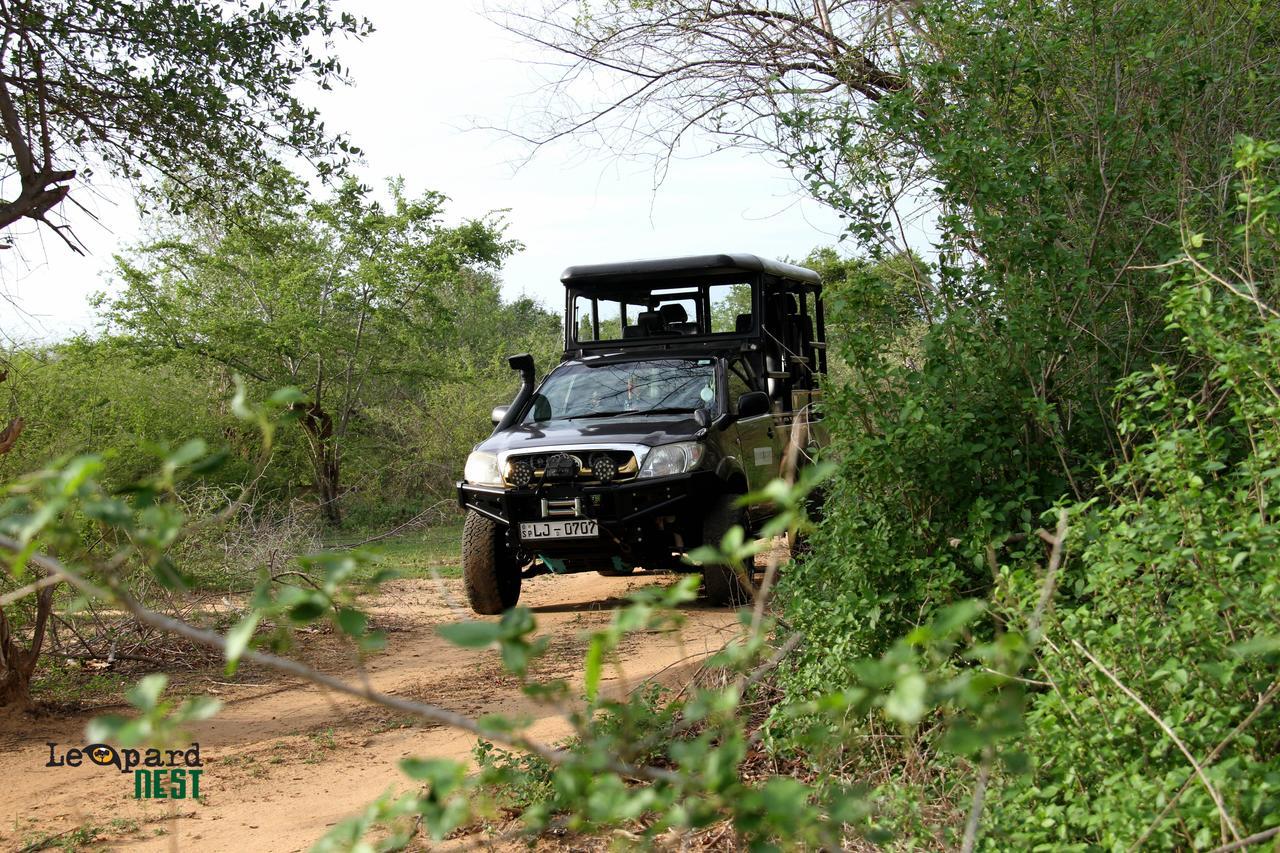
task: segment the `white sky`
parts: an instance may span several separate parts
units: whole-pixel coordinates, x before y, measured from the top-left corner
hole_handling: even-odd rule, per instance
[[[341,43],[339,53],[356,85],[315,99],[330,130],[347,132],[365,152],[362,180],[379,188],[387,177],[403,175],[411,195],[434,189],[452,198],[445,215],[451,221],[508,208],[509,234],[528,247],[503,269],[505,293],[533,295],[557,313],[563,308],[559,271],[572,264],[710,252],[749,252],[772,257],[802,257],[816,246],[834,244],[843,228],[827,208],[804,199],[790,173],[760,156],[731,151],[676,162],[656,193],[650,166],[584,150],[571,139],[541,150],[526,166],[514,168],[527,152],[521,143],[493,132],[472,129],[478,125],[507,125],[537,106],[540,75],[526,60],[546,57],[498,28],[480,13],[481,0],[437,3],[380,0],[346,6],[370,18],[378,31],[365,41]],[[58,338],[97,326],[87,297],[109,287],[113,251],[138,239],[140,226],[128,193],[98,176],[98,197],[82,192],[76,197],[94,211],[104,225],[73,217],[78,233],[91,250],[89,258],[77,258],[52,235],[22,226],[13,232],[16,247],[0,258],[1,288],[21,306],[0,305],[0,329],[11,342]]]

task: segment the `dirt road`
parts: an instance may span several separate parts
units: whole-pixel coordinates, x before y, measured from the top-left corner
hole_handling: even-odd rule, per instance
[[[407,786],[395,765],[405,755],[467,758],[476,738],[450,729],[419,724],[388,711],[300,683],[247,672],[255,684],[230,684],[218,673],[206,673],[183,685],[187,691],[213,694],[226,705],[216,717],[193,728],[206,767],[201,782],[202,801],[135,801],[132,776],[97,766],[46,768],[51,740],[63,748],[83,745],[86,717],[0,717],[0,850],[18,849],[44,835],[64,832],[58,843],[98,836],[89,846],[136,850],[291,851],[307,849],[336,822],[357,812],[392,785]],[[459,650],[442,641],[433,626],[460,617],[461,581],[404,580],[389,584],[369,605],[375,626],[389,630],[388,650],[366,662],[367,677],[375,688],[470,714],[526,714],[534,720],[528,733],[551,742],[569,733],[564,719],[522,697],[516,681],[503,673],[493,652]],[[550,650],[537,675],[580,683],[584,633],[606,623],[628,589],[675,580],[670,576],[602,577],[592,573],[564,577],[544,576],[527,581],[521,603],[536,611],[540,633],[553,638]],[[652,677],[672,685],[688,677],[699,661],[733,636],[737,622],[732,611],[697,604],[687,607],[682,631],[633,636],[621,650],[622,674],[606,669],[606,688],[620,692]],[[351,658],[331,635],[305,636],[301,656],[327,671],[357,676]]]

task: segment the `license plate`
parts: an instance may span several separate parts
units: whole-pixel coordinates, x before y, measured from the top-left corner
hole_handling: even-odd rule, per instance
[[[569,520],[538,522],[528,522],[520,524],[520,534],[522,540],[583,538],[595,537],[599,535],[597,521],[592,519],[582,519],[578,520]]]

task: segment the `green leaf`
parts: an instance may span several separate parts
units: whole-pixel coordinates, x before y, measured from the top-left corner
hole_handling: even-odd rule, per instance
[[[188,470],[194,475],[203,475],[216,470],[222,466],[230,456],[230,452],[225,448],[219,448],[219,449],[192,464]]]
[[[443,624],[437,627],[437,632],[450,643],[465,648],[483,648],[489,646],[498,641],[504,632],[498,623],[473,620],[463,622]]]
[[[516,726],[512,720],[505,715],[495,713],[482,716],[477,721],[478,726],[485,732],[495,734],[510,734],[516,730]]]
[[[368,621],[366,614],[353,608],[341,608],[336,614],[336,621],[340,629],[348,635],[354,637],[363,635],[367,627]]]
[[[207,450],[207,443],[201,439],[191,439],[183,444],[179,449],[170,454],[166,462],[170,470],[184,467],[204,456]]]
[[[86,728],[86,739],[92,743],[106,743],[118,740],[118,733],[130,721],[121,715],[108,714],[91,719]]]
[[[1267,654],[1280,651],[1280,635],[1276,636],[1258,635],[1248,640],[1231,646],[1232,653],[1241,657],[1248,657]]]
[[[295,622],[304,624],[314,621],[326,613],[329,608],[327,599],[321,594],[313,592],[306,598],[289,609],[288,614],[289,618]]]
[[[387,643],[387,634],[383,631],[373,631],[359,637],[358,642],[359,649],[364,652],[370,652],[379,651],[385,648]]]
[[[584,685],[587,702],[594,703],[596,700],[601,679],[606,640],[602,634],[596,634],[591,639],[584,661]]]
[[[186,701],[173,716],[175,722],[193,722],[207,719],[215,715],[222,708],[222,703],[218,700],[205,696],[197,696]]]
[[[239,659],[247,648],[260,619],[260,614],[252,610],[227,632],[224,653],[226,661],[226,671],[228,675],[233,674],[237,668]]]
[[[166,687],[168,679],[166,674],[154,673],[143,677],[131,688],[126,693],[126,697],[132,705],[144,711],[150,711],[156,708],[160,697]]]
[[[308,398],[303,392],[296,388],[292,387],[284,387],[278,389],[272,393],[268,399],[270,403],[281,407],[293,404],[306,402]]]
[[[923,717],[927,710],[925,699],[927,691],[927,682],[923,675],[913,672],[900,678],[884,704],[885,713],[891,718],[913,726]]]
[[[447,759],[410,757],[401,760],[399,765],[402,772],[414,780],[427,783],[431,786],[432,793],[438,796],[446,795],[459,786],[465,777],[465,768],[457,761]]]
[[[190,588],[188,581],[178,570],[170,558],[166,555],[159,558],[151,567],[152,572],[158,582],[167,589],[177,591],[184,591]]]

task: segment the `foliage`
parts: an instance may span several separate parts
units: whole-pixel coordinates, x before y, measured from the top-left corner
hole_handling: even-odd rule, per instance
[[[42,547],[101,568],[94,579],[118,591],[142,577],[168,591],[184,589],[186,581],[168,554],[180,537],[186,519],[176,500],[178,482],[195,478],[223,463],[225,453],[210,453],[203,441],[193,438],[175,450],[165,449],[159,468],[120,491],[104,489],[99,479],[104,467],[102,457],[92,454],[65,458],[7,484],[0,510],[0,535],[6,536],[8,583],[24,586],[27,596],[18,591],[14,610],[0,604],[0,703],[27,705],[31,678],[40,655],[53,606],[58,576],[51,577],[46,558],[33,556]],[[264,408],[249,409],[239,395],[232,405],[241,417],[258,422],[268,449],[276,425],[266,412],[290,397],[279,391]],[[24,598],[34,592],[34,611],[30,616],[30,640],[24,648],[20,641]],[[32,583],[32,559],[39,571]],[[265,463],[265,454],[259,458],[258,471]]]
[[[1273,169],[1280,147],[1238,139],[1233,159],[1243,173],[1233,238],[1211,247],[1202,233],[1189,234],[1185,253],[1169,267],[1167,326],[1195,367],[1189,375],[1164,362],[1128,378],[1119,388],[1123,458],[1103,470],[1105,497],[1089,509],[1089,539],[1080,554],[1080,571],[1069,576],[1040,676],[1059,688],[1042,693],[1028,719],[1034,775],[1011,783],[994,816],[992,836],[998,846],[1056,839],[1109,846],[1142,837],[1155,847],[1203,847],[1226,841],[1210,789],[1195,778],[1179,749],[1113,680],[1081,655],[1083,647],[1172,727],[1201,765],[1242,835],[1280,822],[1280,709],[1261,700],[1277,682],[1276,625],[1280,623],[1280,531],[1270,499],[1280,475],[1280,398],[1274,380],[1280,348],[1280,316],[1275,313],[1280,217]],[[1011,592],[1027,582],[1015,569],[1007,577]],[[1175,806],[1152,813],[1184,789]],[[1235,278],[1250,269],[1252,279]]]
[[[834,411],[858,415],[835,423],[842,472],[833,483],[815,553],[783,582],[788,616],[806,635],[823,637],[822,647],[804,650],[783,681],[794,701],[842,683],[865,684],[865,656],[897,648],[894,638],[960,596],[978,594],[990,601],[991,621],[974,625],[976,641],[1027,622],[1041,594],[1043,572],[1033,510],[1055,500],[1070,507],[1079,535],[1031,673],[1032,692],[1018,743],[1028,774],[1002,774],[988,802],[987,843],[994,849],[1042,845],[1125,846],[1140,838],[1158,846],[1208,847],[1274,825],[1277,819],[1274,626],[1280,616],[1269,593],[1280,581],[1275,522],[1268,500],[1280,451],[1276,293],[1276,146],[1239,138],[1232,165],[1241,170],[1234,211],[1200,231],[1184,226],[1184,245],[1160,270],[1165,313],[1158,333],[1170,342],[1160,361],[1119,381],[1105,407],[1117,449],[1114,459],[1073,474],[1097,484],[1086,499],[1077,501],[1057,450],[1027,442],[1008,427],[1038,415],[994,378],[985,323],[948,316],[927,330],[920,370],[904,369],[884,345],[848,355],[856,372],[834,396]],[[800,746],[779,722],[779,746]],[[1188,754],[1208,769],[1194,773]],[[922,746],[948,742],[935,733]]]
[[[176,360],[162,365],[139,362],[118,339],[82,337],[38,348],[18,349],[6,355],[11,410],[23,414],[28,425],[10,451],[0,457],[0,473],[7,481],[54,459],[98,451],[103,456],[103,477],[120,486],[148,475],[164,445],[175,446],[197,437],[211,446],[228,444],[229,456],[215,482],[228,485],[240,482],[249,470],[257,445],[254,434],[244,432],[227,405],[233,387],[230,378],[201,372],[191,361]]]
[[[517,244],[504,238],[499,222],[475,220],[451,227],[442,223],[444,197],[432,192],[413,200],[393,181],[387,206],[350,181],[327,203],[308,203],[296,179],[276,173],[248,203],[243,216],[227,226],[200,217],[174,224],[175,236],[146,245],[118,265],[126,291],[102,304],[122,342],[151,360],[193,359],[207,368],[241,373],[259,394],[284,386],[303,388],[306,397],[295,404],[300,430],[293,450],[307,460],[317,501],[328,522],[338,524],[347,481],[343,469],[353,450],[367,449],[379,460],[398,455],[406,426],[402,404],[421,388],[443,379],[456,394],[461,380],[489,368],[497,337],[542,313],[529,304],[502,307],[492,273]],[[379,491],[382,464],[356,469],[356,487]],[[546,327],[531,323],[518,336],[532,336]],[[398,464],[392,474],[413,477]]]
[[[372,31],[368,22],[335,9],[333,3],[274,0],[265,3],[162,0],[142,3],[89,0],[51,4],[17,0],[0,9],[6,39],[3,49],[5,71],[0,82],[0,117],[7,145],[2,158],[6,172],[19,178],[0,205],[0,228],[25,217],[47,223],[46,215],[66,198],[74,180],[86,181],[98,166],[142,189],[154,189],[157,177],[167,179],[174,188],[163,197],[166,204],[182,209],[216,189],[234,189],[248,185],[285,154],[307,157],[325,176],[344,166],[356,151],[343,137],[329,134],[315,110],[306,107],[297,95],[299,84],[310,83],[325,89],[346,82],[345,71],[332,52],[337,37],[362,37]],[[77,244],[56,225],[72,248]]]
[[[1179,251],[1179,216],[1198,216],[1211,226],[1210,240],[1225,236],[1229,217],[1223,195],[1203,190],[1230,181],[1225,142],[1233,128],[1276,129],[1274,112],[1231,91],[1276,91],[1276,74],[1257,75],[1249,58],[1255,45],[1275,43],[1274,20],[1251,11],[1220,27],[1220,5],[1129,1],[1102,7],[993,2],[923,4],[907,18],[898,60],[905,85],[862,112],[817,97],[780,118],[795,129],[790,155],[815,193],[851,216],[851,234],[875,257],[901,250],[906,239],[898,204],[905,191],[932,200],[937,234],[918,308],[924,323],[916,360],[895,353],[888,287],[859,287],[834,305],[834,322],[859,331],[838,345],[852,375],[827,402],[843,474],[834,482],[817,558],[790,579],[789,612],[809,633],[834,638],[833,655],[812,655],[796,690],[847,678],[845,660],[881,650],[935,608],[967,596],[998,593],[999,565],[1028,566],[1039,554],[1031,532],[1040,513],[1062,500],[1088,500],[1100,486],[1096,469],[1123,451],[1113,389],[1129,373],[1178,350],[1153,267]],[[1196,370],[1186,357],[1172,368],[1190,380]]]
[[[861,815],[857,793],[838,786],[818,791],[783,776],[747,784],[737,772],[749,744],[742,720],[733,711],[765,646],[757,624],[740,645],[728,647],[714,663],[739,676],[725,686],[700,688],[673,702],[650,690],[609,697],[600,689],[602,672],[627,634],[659,630],[679,621],[677,606],[694,598],[699,580],[695,575],[670,587],[639,590],[606,627],[588,638],[588,661],[580,702],[565,682],[540,683],[529,678],[530,666],[547,648],[546,638],[536,637],[536,620],[529,610],[515,607],[497,621],[468,621],[440,626],[441,633],[460,646],[497,649],[504,667],[523,681],[530,697],[568,711],[578,736],[571,752],[538,746],[519,734],[519,721],[491,717],[468,724],[494,742],[524,747],[556,767],[549,777],[551,797],[531,803],[522,816],[534,833],[554,824],[582,831],[651,816],[650,837],[671,828],[691,830],[730,816],[747,837],[833,844],[843,836],[845,822]],[[320,554],[306,560],[323,580],[315,589],[275,588],[265,579],[242,620],[222,637],[158,617],[140,604],[131,591],[138,581],[125,569],[131,562],[163,584],[180,587],[183,573],[167,556],[172,545],[185,535],[186,521],[173,503],[175,485],[213,464],[203,446],[194,442],[165,459],[160,471],[120,499],[105,492],[95,478],[101,466],[91,457],[73,460],[24,480],[4,514],[10,572],[22,580],[27,564],[65,579],[89,597],[113,600],[142,620],[218,645],[232,668],[245,656],[271,663],[252,647],[281,644],[290,628],[326,620],[362,649],[378,642],[356,600],[359,553]],[[489,776],[467,777],[463,766],[451,760],[410,758],[401,763],[405,774],[423,786],[419,794],[387,795],[357,817],[336,827],[320,848],[353,846],[374,826],[391,827],[390,842],[406,838],[403,819],[417,815],[427,833],[438,840],[483,809],[476,790],[524,771],[498,761]],[[93,727],[92,734],[130,744],[171,739],[178,726],[214,711],[207,701],[175,705],[162,699],[164,676],[148,676],[128,694],[143,715],[134,719],[105,718]],[[267,408],[255,412],[238,403],[239,415],[257,419],[268,445],[277,428],[268,410],[287,412],[297,393],[278,393]],[[771,487],[767,493],[781,505],[801,514],[812,478],[794,491]],[[284,633],[255,639],[255,625],[270,617]],[[110,545],[100,552],[86,542],[85,521]],[[54,547],[64,560],[54,561],[38,551]],[[310,671],[293,664],[288,671],[301,675]],[[430,718],[452,713],[425,709]],[[387,577],[377,574],[367,581],[375,585]],[[535,761],[524,769],[542,773]]]
[[[488,741],[481,739],[473,749],[472,756],[479,771],[480,786],[490,790],[496,804],[519,813],[538,804],[550,802],[554,795],[554,769],[546,760],[534,755],[516,753],[496,747]]]

